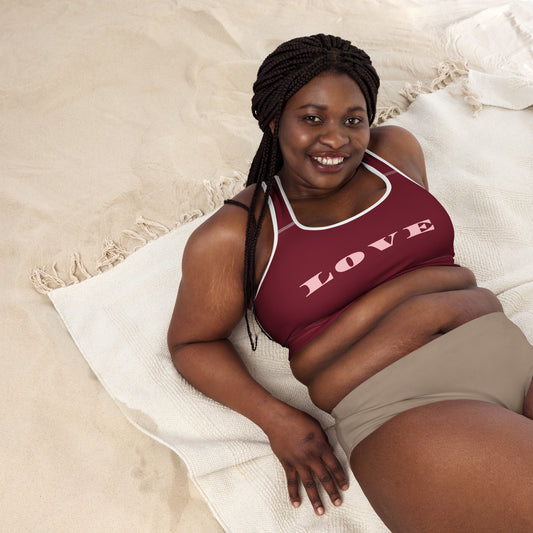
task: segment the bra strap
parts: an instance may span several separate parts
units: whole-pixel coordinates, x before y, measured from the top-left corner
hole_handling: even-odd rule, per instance
[[[224,200],[224,204],[226,204],[238,206],[244,209],[248,212],[250,208],[243,203],[239,201],[231,199],[226,199],[228,200]]]

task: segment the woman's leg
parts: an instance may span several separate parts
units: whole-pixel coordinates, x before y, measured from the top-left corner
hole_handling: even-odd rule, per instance
[[[451,400],[418,407],[397,415],[361,442],[351,454],[351,467],[364,492],[377,512],[393,533],[510,533],[531,533],[533,529],[533,421],[523,416],[489,403],[469,400]]]

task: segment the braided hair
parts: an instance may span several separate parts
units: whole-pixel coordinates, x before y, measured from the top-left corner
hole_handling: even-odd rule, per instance
[[[255,317],[254,300],[255,258],[256,244],[267,210],[268,202],[275,174],[281,169],[283,162],[278,140],[279,124],[281,115],[286,103],[295,93],[319,74],[328,71],[346,74],[356,82],[365,97],[369,124],[375,119],[377,94],[379,86],[379,78],[368,55],[362,50],[352,45],[349,41],[330,35],[319,34],[305,37],[296,38],[283,43],[270,54],[266,58],[258,70],[257,78],[253,86],[252,112],[263,132],[263,136],[250,168],[246,186],[256,184],[248,215],[246,234],[243,288],[244,292],[245,315],[248,333],[253,351],[257,346],[257,335],[253,334],[248,315],[249,308]],[[262,182],[265,186],[264,198],[256,221],[255,214]]]

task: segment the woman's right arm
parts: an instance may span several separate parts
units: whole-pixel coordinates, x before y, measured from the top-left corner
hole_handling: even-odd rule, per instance
[[[237,208],[227,206],[221,209],[191,235],[183,254],[182,277],[168,333],[168,345],[175,367],[184,378],[202,393],[252,420],[266,433],[273,450],[285,469],[291,502],[297,507],[301,502],[298,491],[298,477],[300,477],[317,514],[322,514],[323,508],[313,476],[318,477],[334,503],[340,501],[336,483],[343,488],[347,486],[347,478],[322,429],[315,419],[277,399],[252,378],[237,352],[228,338],[235,326],[240,322],[244,312],[242,283],[246,211],[236,214]]]
[[[243,316],[243,300],[242,283],[239,279],[242,274],[243,245],[235,239],[235,224],[231,217],[217,213],[192,234],[185,249],[182,264],[182,277],[168,333],[168,343],[173,362],[179,373],[190,383],[201,392],[251,419],[261,427],[268,425],[269,413],[275,413],[280,403],[253,380],[227,337]]]

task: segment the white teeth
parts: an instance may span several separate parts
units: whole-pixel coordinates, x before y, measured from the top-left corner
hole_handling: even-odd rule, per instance
[[[327,157],[312,157],[321,164],[331,166],[340,164],[344,159],[344,157],[329,158]]]

